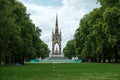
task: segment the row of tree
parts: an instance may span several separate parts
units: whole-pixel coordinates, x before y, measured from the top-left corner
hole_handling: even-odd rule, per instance
[[[98,0],[99,3],[100,1],[101,7],[95,9],[91,12],[83,17],[80,22],[79,27],[76,31],[74,37],[74,39],[69,41],[68,42],[66,46],[63,51],[67,57],[74,55],[77,56],[85,61],[98,62],[120,62],[120,0]]]
[[[24,64],[24,61],[29,61],[31,59],[35,59],[36,57],[40,58],[39,57],[45,58],[44,57],[48,56],[48,55],[50,51],[48,48],[48,47],[40,38],[41,33],[41,29],[40,29],[33,24],[29,16],[31,14],[27,14],[26,9],[26,8],[22,3],[17,1],[18,0],[0,0],[0,63],[3,64],[11,64],[15,63]]]

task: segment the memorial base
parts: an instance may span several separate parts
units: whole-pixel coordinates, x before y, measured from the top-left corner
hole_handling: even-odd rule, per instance
[[[65,58],[63,54],[50,54],[48,58],[48,60],[68,60],[68,58]]]

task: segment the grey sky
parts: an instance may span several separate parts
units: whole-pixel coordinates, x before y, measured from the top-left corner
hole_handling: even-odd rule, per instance
[[[100,4],[97,3],[97,0],[18,0],[24,3],[23,4],[27,7],[27,12],[31,14],[30,17],[35,25],[39,27],[41,30],[42,28],[42,34],[41,38],[44,42],[48,44],[48,45],[51,50],[51,44],[52,44],[51,40],[52,36],[51,38],[52,33],[51,33],[53,28],[55,28],[55,23],[56,11],[58,14],[58,18],[59,28],[61,29],[62,33],[62,48],[64,48],[66,44],[67,41],[72,39],[74,35],[75,31],[79,26],[80,19],[86,14],[93,10],[95,8],[100,7]]]

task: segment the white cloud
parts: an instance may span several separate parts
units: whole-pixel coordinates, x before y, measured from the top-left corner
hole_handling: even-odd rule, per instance
[[[97,4],[96,3],[97,0],[62,0],[63,5],[61,7],[49,6],[43,6],[36,4],[30,3],[26,3],[22,1],[23,3],[27,8],[27,12],[31,14],[30,18],[32,19],[36,26],[40,27],[41,30],[42,28],[42,37],[41,35],[42,40],[48,44],[50,49],[51,49],[51,37],[52,39],[51,34],[53,33],[51,33],[53,28],[55,28],[55,22],[56,12],[58,13],[59,27],[61,29],[62,33],[62,48],[64,48],[66,44],[67,41],[73,38],[75,31],[78,28],[80,20],[83,16],[84,15],[87,13],[89,13],[92,9],[100,6],[101,5]]]

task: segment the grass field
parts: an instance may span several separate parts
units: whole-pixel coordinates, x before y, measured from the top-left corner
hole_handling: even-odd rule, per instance
[[[63,63],[59,64],[53,63],[55,64],[51,63],[41,63],[37,64],[39,63],[34,64],[36,63],[32,63],[30,64],[26,64],[23,66],[8,65],[4,66],[0,66],[0,80],[120,80],[120,64],[106,64],[90,63]]]

